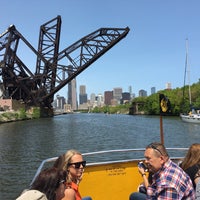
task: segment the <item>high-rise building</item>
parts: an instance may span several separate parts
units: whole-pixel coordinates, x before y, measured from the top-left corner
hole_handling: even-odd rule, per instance
[[[147,91],[143,90],[139,90],[139,97],[146,97],[147,95]]]
[[[87,103],[87,94],[79,94],[79,104],[82,104]]]
[[[128,92],[124,92],[123,91],[121,100],[120,104],[124,104],[128,102],[130,102],[130,93]]]
[[[90,107],[97,107],[97,98],[95,94],[96,93],[92,93],[90,96],[90,100],[89,103]]]
[[[64,110],[64,105],[66,104],[65,99],[64,97],[57,95],[56,94],[56,99],[54,101],[54,108],[57,110]]]
[[[80,92],[79,90],[80,94],[86,94],[86,86],[84,85],[80,85]]]
[[[104,104],[107,105],[111,105],[111,101],[113,98],[113,91],[105,91],[104,94]]]
[[[90,103],[93,104],[94,104],[94,103],[96,100],[96,96],[93,92],[90,96]]]
[[[117,100],[118,104],[119,104],[122,97],[122,88],[118,87],[119,88],[114,88],[113,91],[113,98]]]
[[[72,111],[73,110],[77,110],[77,100],[76,85],[76,79],[73,79],[70,83],[69,81],[68,88],[68,104],[72,105],[71,106]]]
[[[86,86],[84,85],[80,85],[79,101],[79,104],[87,103],[87,97],[86,90]]]
[[[69,81],[68,88],[68,101],[67,101],[70,106],[71,104],[71,108],[74,112],[74,110],[77,110],[77,99],[76,84],[76,79],[74,78],[70,83]],[[72,71],[73,67],[71,66],[69,66],[68,75],[70,76],[73,70]],[[65,78],[64,75],[63,73],[63,78]]]
[[[132,99],[133,97],[132,86],[130,86],[129,85],[128,90],[130,94],[130,98]]]
[[[166,88],[167,90],[171,90],[171,83],[167,82],[169,83],[166,83]]]
[[[104,99],[102,94],[98,94],[97,97],[97,106],[102,107],[100,106],[104,106]]]
[[[151,94],[155,94],[156,92],[156,88],[155,87],[151,87]]]

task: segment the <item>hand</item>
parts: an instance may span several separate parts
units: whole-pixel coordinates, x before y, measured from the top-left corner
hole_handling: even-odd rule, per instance
[[[145,174],[145,172],[144,168],[140,167],[138,167],[138,170],[141,175],[144,174]]]

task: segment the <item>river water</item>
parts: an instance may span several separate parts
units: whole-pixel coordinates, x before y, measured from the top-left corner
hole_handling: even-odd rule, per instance
[[[54,157],[66,152],[66,150],[73,148],[78,150],[83,153],[106,150],[117,149],[143,148],[148,144],[154,141],[160,141],[160,123],[159,116],[141,116],[119,115],[91,114],[84,114],[78,113],[76,114],[60,115],[52,118],[48,118],[8,123],[0,125],[0,199],[8,200],[15,199],[23,189],[28,187],[41,161],[50,157]],[[183,123],[178,117],[164,117],[163,120],[164,141],[166,147],[189,147],[192,143],[200,142],[200,125],[196,124]]]

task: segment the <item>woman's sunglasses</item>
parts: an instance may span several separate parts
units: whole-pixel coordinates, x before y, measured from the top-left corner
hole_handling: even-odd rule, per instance
[[[82,164],[83,168],[86,166],[86,161],[80,161],[82,162],[68,163],[67,166],[72,166],[70,165],[74,166],[75,169],[79,169]]]

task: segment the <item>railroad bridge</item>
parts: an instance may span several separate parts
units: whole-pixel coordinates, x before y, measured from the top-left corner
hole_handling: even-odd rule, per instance
[[[89,34],[63,50],[59,51],[60,36],[61,28],[61,16],[57,16],[57,17],[40,26],[39,40],[37,51],[16,28],[13,24],[4,32],[0,36],[0,78],[2,89],[2,95],[3,99],[11,99],[19,101],[28,106],[36,106],[42,108],[44,113],[49,113],[53,113],[52,104],[54,98],[54,94],[57,92],[72,80],[121,40],[126,37],[129,31],[129,27],[123,28],[101,28]],[[36,57],[36,63],[35,72],[31,71],[29,66],[26,65],[20,57],[17,52],[20,43],[28,47]]]
[[[138,108],[141,107],[142,107],[146,104],[143,102],[133,102],[132,105],[129,110],[129,114],[134,115],[144,114],[144,111],[142,111]]]

